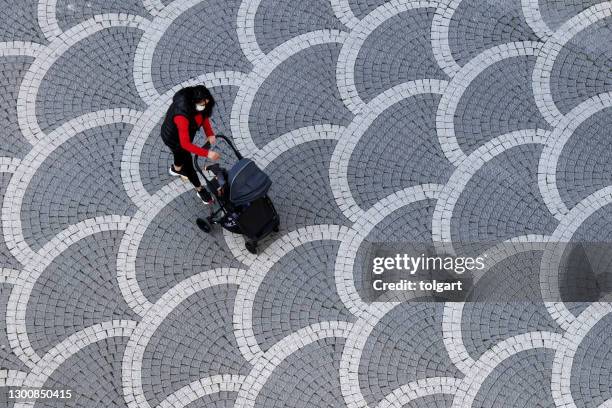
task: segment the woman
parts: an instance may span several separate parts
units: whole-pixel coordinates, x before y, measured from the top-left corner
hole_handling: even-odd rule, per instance
[[[174,176],[183,176],[188,178],[195,188],[199,198],[206,204],[211,204],[213,200],[210,194],[201,184],[193,164],[192,154],[209,158],[217,161],[221,156],[217,153],[192,144],[199,127],[203,127],[207,139],[211,144],[215,143],[216,139],[209,119],[212,113],[215,102],[209,90],[203,84],[198,86],[183,88],[174,95],[172,103],[167,112],[161,128],[161,135],[162,139],[172,152],[174,157],[174,163],[170,166],[169,173]]]

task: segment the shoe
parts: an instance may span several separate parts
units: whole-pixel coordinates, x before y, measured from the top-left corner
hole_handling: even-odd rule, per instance
[[[208,192],[204,189],[203,189],[199,191],[196,190],[196,192],[198,196],[202,201],[205,205],[211,205],[215,202],[214,201]]]
[[[169,174],[173,176],[179,176],[186,177],[184,173],[181,171],[176,170],[174,167],[174,165],[171,165],[169,169]]]

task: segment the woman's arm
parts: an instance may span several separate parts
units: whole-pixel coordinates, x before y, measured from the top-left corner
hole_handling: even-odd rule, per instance
[[[209,138],[215,135],[209,118],[207,117],[205,117],[203,121],[203,126],[205,135]]]
[[[191,153],[201,156],[208,157],[209,152],[208,150],[195,145],[191,141],[189,135],[189,120],[185,116],[179,115],[174,116],[174,122],[178,128],[179,140],[181,147]]]
[[[208,117],[205,117],[203,121],[203,126],[205,135],[207,136],[207,140],[212,144],[216,143],[216,137],[212,128],[212,126]]]

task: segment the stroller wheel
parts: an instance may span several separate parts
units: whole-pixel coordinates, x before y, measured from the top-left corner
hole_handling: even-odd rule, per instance
[[[245,244],[246,249],[251,253],[253,254],[257,254],[257,242],[255,241],[247,241]]]
[[[201,218],[197,218],[196,223],[199,228],[206,233],[210,233],[211,229],[211,227],[209,223],[205,220]]]

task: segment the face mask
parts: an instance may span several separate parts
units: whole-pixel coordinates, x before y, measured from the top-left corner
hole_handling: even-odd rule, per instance
[[[197,105],[195,107],[196,111],[201,112],[205,110],[206,109],[206,105],[195,104]]]

